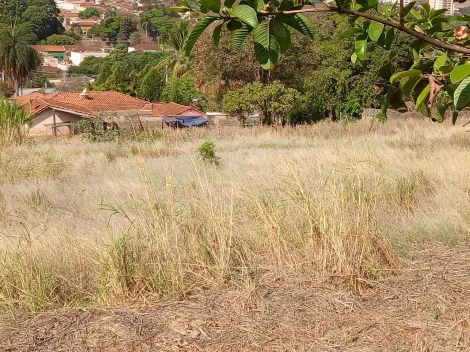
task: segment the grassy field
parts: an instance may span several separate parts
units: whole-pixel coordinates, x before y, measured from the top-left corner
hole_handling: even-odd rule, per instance
[[[259,128],[179,131],[168,132],[151,140],[91,144],[78,138],[34,141],[0,150],[0,312],[4,318],[0,326],[0,347],[3,339],[8,351],[73,350],[206,351],[345,351],[443,351],[469,350],[470,280],[467,239],[470,227],[470,135],[465,128],[421,120],[393,120],[383,124],[364,121],[353,123],[325,123],[294,129]],[[207,140],[215,142],[218,165],[198,159],[197,147]],[[73,338],[56,326],[74,326]],[[53,332],[53,336],[38,344],[38,337]],[[394,333],[391,325],[403,327]],[[301,314],[295,307],[304,306]]]

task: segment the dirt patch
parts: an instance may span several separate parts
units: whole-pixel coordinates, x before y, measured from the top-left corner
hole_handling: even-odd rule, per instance
[[[373,288],[359,296],[316,282],[274,282],[267,287],[250,287],[243,291],[226,291],[191,296],[183,300],[118,309],[66,309],[32,315],[15,321],[0,321],[0,351],[7,351],[246,351],[470,351],[470,244],[455,246],[437,245],[414,253],[412,261],[394,276],[375,284]]]

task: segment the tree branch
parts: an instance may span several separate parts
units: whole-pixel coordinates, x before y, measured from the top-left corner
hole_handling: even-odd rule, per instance
[[[457,53],[470,54],[470,47],[467,47],[451,43],[435,38],[428,36],[413,29],[407,27],[403,24],[378,17],[369,13],[335,7],[329,7],[325,8],[311,8],[296,10],[290,10],[279,12],[260,12],[260,16],[274,16],[280,14],[287,14],[314,13],[322,12],[323,13],[333,12],[347,14],[372,20],[406,33],[414,37],[422,40],[439,48],[453,51]],[[400,21],[402,21],[402,17],[400,15]]]
[[[404,10],[404,0],[400,0],[400,7],[399,14],[400,26],[404,28],[404,19],[405,15]]]

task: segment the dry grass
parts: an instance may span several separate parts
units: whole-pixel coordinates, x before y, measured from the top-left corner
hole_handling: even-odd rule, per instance
[[[220,131],[196,130],[163,133],[158,140],[149,141],[90,144],[77,139],[37,142],[0,151],[0,309],[5,313],[35,312],[61,307],[112,306],[191,296],[207,290],[209,295],[230,291],[239,296],[262,288],[309,287],[313,284],[329,292],[369,295],[373,287],[407,265],[413,250],[427,244],[461,242],[468,238],[470,219],[468,174],[470,170],[469,135],[464,129],[421,120],[394,121],[383,124],[364,122],[345,124],[326,123],[294,129],[229,129]],[[200,163],[195,150],[205,140],[214,140],[221,163],[217,166]]]

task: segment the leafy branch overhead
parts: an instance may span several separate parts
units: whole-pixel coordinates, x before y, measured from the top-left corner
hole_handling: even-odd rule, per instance
[[[181,6],[171,9],[175,11],[196,13],[200,19],[194,27],[186,44],[186,54],[190,55],[195,44],[203,32],[211,28],[214,45],[218,45],[223,29],[231,32],[233,49],[238,51],[249,36],[253,36],[254,50],[256,58],[263,69],[270,70],[274,68],[280,55],[289,49],[291,42],[291,31],[296,31],[313,40],[314,28],[304,14],[309,13],[339,13],[348,17],[351,28],[344,33],[343,38],[354,38],[354,50],[351,56],[351,62],[367,60],[370,46],[376,45],[389,52],[389,61],[380,71],[382,83],[378,85],[383,96],[383,112],[385,117],[389,106],[401,112],[407,111],[405,99],[413,99],[418,111],[440,122],[451,113],[454,124],[459,111],[470,105],[470,45],[469,30],[470,16],[447,16],[445,9],[433,10],[428,3],[411,2],[405,6],[403,0],[389,4],[379,4],[379,0],[338,0],[331,2],[324,1],[319,5],[310,0],[242,0],[236,3],[232,0],[180,0]],[[411,47],[414,58],[414,64],[408,71],[394,72],[397,53],[391,48],[397,31],[403,32],[416,38]]]

